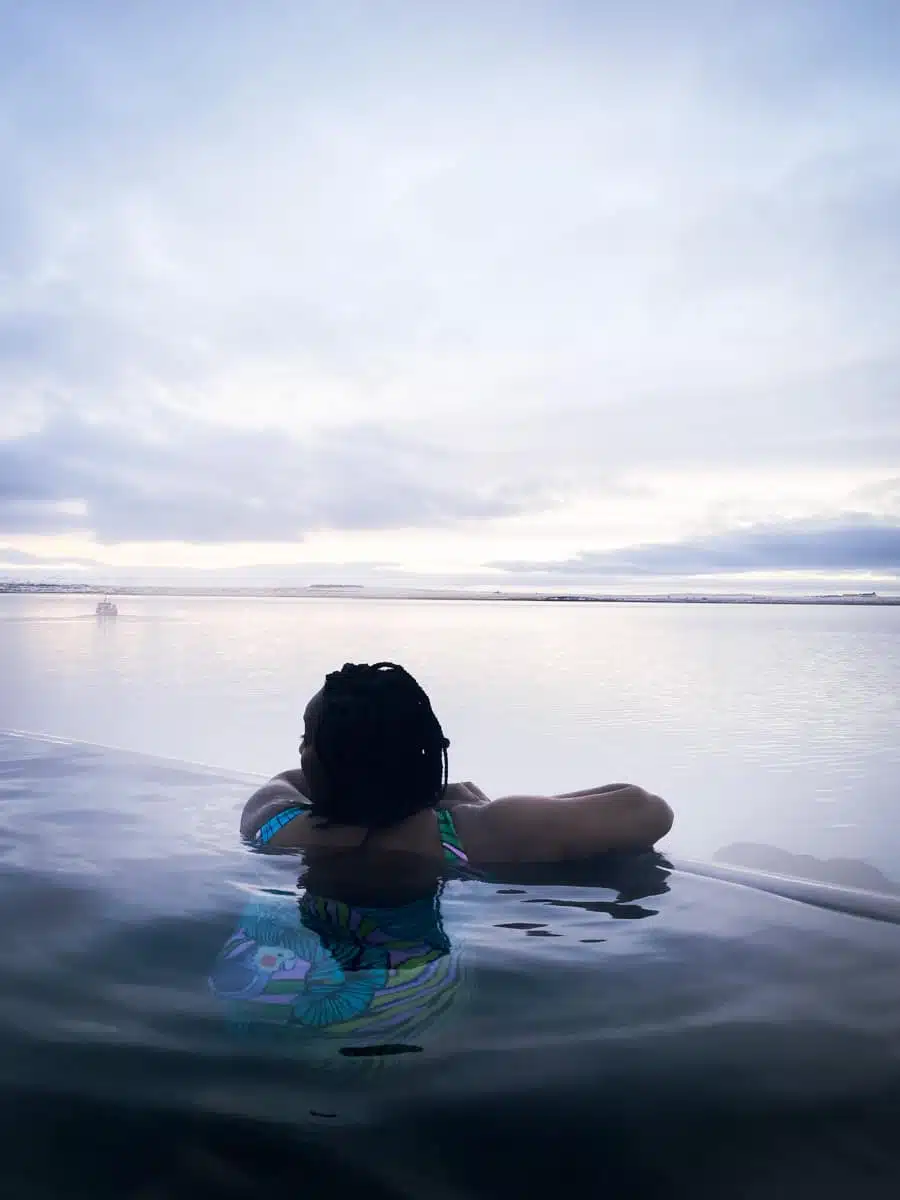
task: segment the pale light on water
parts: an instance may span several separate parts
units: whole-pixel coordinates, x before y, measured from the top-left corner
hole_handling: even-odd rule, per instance
[[[452,775],[477,780],[490,794],[565,790],[618,779],[639,781],[672,799],[678,821],[665,849],[705,859],[732,842],[766,843],[794,853],[864,860],[900,879],[900,823],[896,821],[900,749],[900,609],[541,604],[537,603],[122,597],[116,621],[97,621],[90,597],[4,596],[0,602],[0,727],[34,731],[268,775],[294,763],[303,704],[327,671],[349,660],[394,659],[410,667],[429,692],[452,743]]]

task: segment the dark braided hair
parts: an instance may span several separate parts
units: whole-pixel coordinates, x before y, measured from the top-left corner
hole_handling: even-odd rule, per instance
[[[320,710],[310,739],[328,782],[327,795],[313,800],[312,813],[328,823],[366,826],[370,829],[387,828],[425,809],[438,806],[448,780],[448,743],[424,690],[404,668],[391,662],[372,664],[345,664],[341,670],[327,675],[321,694]]]

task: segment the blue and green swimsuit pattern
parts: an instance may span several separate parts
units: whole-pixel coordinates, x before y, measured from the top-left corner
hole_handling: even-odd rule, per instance
[[[445,862],[459,866],[468,864],[468,859],[457,831],[451,810],[439,809],[435,812]],[[298,817],[308,813],[308,806],[294,806],[280,812],[265,822],[261,827],[253,841],[257,847],[264,847],[269,843],[277,832]]]

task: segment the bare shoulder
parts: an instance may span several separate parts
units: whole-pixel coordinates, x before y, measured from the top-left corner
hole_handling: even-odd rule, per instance
[[[632,784],[568,797],[508,796],[480,806],[460,805],[455,811],[461,836],[471,859],[485,861],[553,861],[570,860],[616,850],[647,850],[670,831],[674,818],[672,810],[662,798]]]

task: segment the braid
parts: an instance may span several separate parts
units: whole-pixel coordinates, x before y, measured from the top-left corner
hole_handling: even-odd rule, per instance
[[[424,809],[437,806],[448,781],[448,743],[424,690],[406,670],[395,663],[381,662],[373,665],[346,663],[341,670],[327,675],[322,692],[322,706],[314,737],[314,747],[330,782],[326,803],[313,804],[313,812],[328,822],[361,825],[374,829],[389,827]]]

